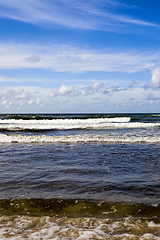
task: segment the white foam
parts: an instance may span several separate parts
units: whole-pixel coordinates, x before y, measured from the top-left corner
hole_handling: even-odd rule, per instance
[[[0,119],[0,129],[13,130],[11,131],[18,130],[41,130],[46,129],[44,130],[59,129],[90,129],[88,128],[95,129],[106,129],[110,128],[112,129],[117,128],[115,129],[122,128],[147,128],[160,127],[160,123],[156,123],[130,122],[130,117],[123,117],[119,118],[102,118],[82,119],[63,119],[43,120],[23,120],[19,119],[19,120],[12,119],[4,120]]]
[[[80,119],[55,119],[49,120],[45,119],[41,120],[31,119],[33,120],[14,119],[0,119],[0,123],[26,123],[28,122],[33,123],[37,122],[41,123],[45,123],[45,122],[49,123],[53,122],[51,123],[63,123],[68,122],[73,123],[78,122],[82,123],[87,122],[87,123],[104,122],[114,122],[112,123],[116,122],[120,123],[121,122],[128,122],[132,119],[129,117],[117,117],[113,118],[96,118]]]
[[[87,218],[66,218],[68,217],[61,218],[41,216],[42,217],[26,216],[4,216],[0,218],[0,239],[13,239],[11,240],[28,239],[37,240],[41,239],[45,240],[50,239],[55,239],[59,240],[61,239],[65,240],[69,239],[76,240],[92,239],[119,240],[130,240],[128,239],[137,240],[160,240],[159,234],[159,230],[155,223],[155,227],[151,228],[147,226],[148,221],[146,220],[129,217],[127,219],[123,218],[117,219],[109,219]]]
[[[140,239],[141,240],[160,240],[160,237],[158,237],[152,234],[148,233],[144,234]]]
[[[124,136],[119,136],[100,134],[99,135],[95,134],[82,134],[84,135],[79,134],[75,135],[59,136],[33,135],[34,136],[20,135],[16,135],[0,134],[0,143],[82,143],[97,142],[116,143],[160,143],[160,136],[136,136],[138,135],[133,136],[123,135]]]
[[[43,120],[16,120],[12,119],[6,120],[0,120],[0,129],[13,130],[41,130],[46,129],[44,130],[59,129],[90,129],[88,128],[95,129],[105,129],[112,128],[110,129],[119,128],[144,128],[155,127],[160,126],[160,123],[148,123],[134,122],[130,122],[130,118],[125,117],[127,118],[110,118],[80,119],[63,119]]]
[[[155,228],[155,227],[160,229],[160,224],[156,224],[152,221],[150,222],[148,222],[148,226],[151,228]]]

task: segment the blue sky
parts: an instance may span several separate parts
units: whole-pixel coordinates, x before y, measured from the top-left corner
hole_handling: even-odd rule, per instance
[[[148,0],[144,1],[134,0],[90,0],[86,1],[82,0],[24,0],[0,0],[0,7],[0,113],[39,113],[106,112],[160,112],[160,0]]]

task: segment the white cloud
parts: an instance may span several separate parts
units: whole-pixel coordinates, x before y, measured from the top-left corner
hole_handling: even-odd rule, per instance
[[[26,68],[49,69],[58,72],[73,72],[96,71],[101,71],[110,72],[114,71],[125,72],[136,72],[141,71],[145,69],[153,69],[156,65],[160,64],[160,52],[156,53],[134,53],[130,51],[120,52],[112,52],[112,49],[108,50],[98,51],[90,50],[64,45],[51,45],[46,47],[42,46],[22,44],[0,44],[0,69],[15,69]],[[25,60],[28,59],[28,61]]]
[[[29,105],[32,104],[33,104],[33,100],[30,100],[28,103]]]
[[[104,83],[100,82],[95,82],[92,87],[93,89],[98,90],[104,87]]]
[[[157,27],[158,24],[146,21],[141,19],[130,17],[126,15],[118,15],[116,10],[114,13],[114,9],[119,7],[124,8],[131,8],[133,7],[119,2],[120,1],[98,0],[100,1],[90,0],[87,1],[83,0],[79,1],[73,0],[67,0],[69,1],[61,0],[56,0],[52,1],[48,0],[13,0],[15,1],[7,0],[1,0],[0,5],[2,8],[0,15],[2,17],[14,19],[25,22],[36,24],[48,24],[65,26],[73,28],[94,29],[99,29],[107,31],[120,31],[121,27],[125,31],[131,31],[130,25],[135,25]],[[105,5],[105,11],[103,10]]]
[[[95,82],[93,85],[80,87],[76,88],[72,87],[73,86],[68,86],[63,84],[59,89],[60,90],[54,90],[50,91],[49,95],[49,98],[54,98],[60,95],[65,95],[63,96],[71,97],[89,95],[99,94],[99,93],[104,95],[108,95],[110,96],[116,92],[119,92],[126,91],[126,89],[114,86],[110,87],[108,87],[102,82]]]
[[[35,92],[35,87],[11,87],[1,86],[0,93],[0,104],[4,105],[5,107],[5,108],[9,109],[14,106],[15,109],[17,109],[21,106],[28,104],[31,104],[36,101],[37,94]]]
[[[4,100],[2,103],[2,105],[5,105],[7,102],[7,100]]]
[[[58,95],[58,91],[54,90],[53,90],[49,92],[48,96],[49,98],[53,98],[57,96]]]
[[[155,88],[160,87],[160,68],[158,67],[157,67],[151,71],[152,75],[151,84],[150,82],[151,86],[151,87]]]
[[[145,95],[144,99],[146,100],[150,100],[157,101],[158,100],[159,102],[160,98],[158,95],[158,97],[154,95],[152,94],[154,93],[145,93],[147,94],[143,94]]]
[[[23,59],[29,62],[34,62],[32,63],[36,62],[39,62],[40,60],[40,56],[36,55],[32,55]]]
[[[36,87],[6,87],[4,86],[0,88],[0,109],[1,113],[3,112],[12,113],[10,112],[16,113],[18,112],[23,113],[44,112],[42,113],[52,112],[94,112],[123,112],[124,110],[129,112],[146,111],[146,112],[159,111],[159,103],[160,99],[158,90],[153,92],[153,89],[148,89],[146,95],[146,91],[142,88],[126,89],[115,87],[109,87],[108,84],[103,83],[103,87],[96,89],[92,87],[98,85],[98,83],[94,83],[93,85],[80,87],[74,87],[70,88],[70,86],[64,85],[63,90],[61,95],[58,91],[63,88],[56,89],[51,89]],[[50,92],[56,92],[56,98],[52,97],[48,97]],[[107,95],[103,94],[105,89]]]
[[[68,94],[72,94],[74,92],[74,88],[71,86],[62,85],[59,90],[59,93],[63,95]]]
[[[152,76],[151,78],[151,82],[144,85],[146,86],[143,87],[148,88],[160,88],[160,67],[158,67],[154,68],[151,72]]]

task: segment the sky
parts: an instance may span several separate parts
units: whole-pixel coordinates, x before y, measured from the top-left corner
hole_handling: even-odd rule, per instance
[[[156,113],[160,112],[160,0],[154,0],[78,0],[0,0],[0,113],[112,113],[151,112]]]

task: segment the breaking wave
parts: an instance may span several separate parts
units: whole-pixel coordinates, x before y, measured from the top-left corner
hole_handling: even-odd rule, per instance
[[[97,142],[112,143],[160,143],[160,136],[131,136],[124,136],[126,135],[121,136],[107,135],[85,134],[60,136],[45,136],[47,135],[34,136],[16,135],[0,134],[0,143],[83,143],[94,142],[99,143]]]
[[[16,131],[25,130],[62,130],[83,129],[105,129],[132,128],[147,128],[160,127],[160,123],[156,123],[136,122],[130,122],[130,117],[124,117],[122,118],[101,118],[93,119],[95,118],[89,119],[64,119],[44,120],[17,120],[13,119],[5,120],[0,120],[0,130]]]

